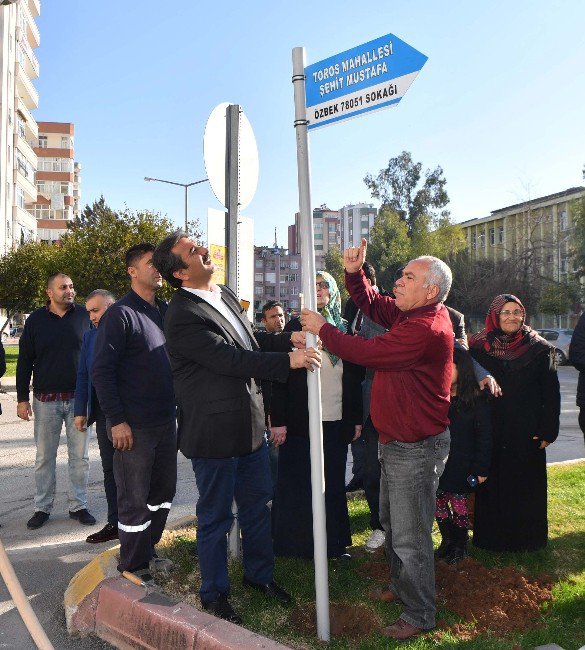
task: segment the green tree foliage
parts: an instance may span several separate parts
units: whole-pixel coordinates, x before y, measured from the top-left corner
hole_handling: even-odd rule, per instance
[[[59,271],[59,261],[56,247],[39,242],[29,242],[12,251],[0,258],[0,307],[6,309],[8,316],[5,325],[12,317],[15,312],[30,312],[44,303],[47,299],[45,288],[47,276]]]
[[[369,174],[363,179],[373,198],[381,200],[383,208],[391,209],[407,224],[409,237],[413,236],[417,230],[428,230],[430,223],[449,215],[444,209],[450,200],[445,188],[446,182],[442,168],[438,165],[434,170],[426,169],[423,180],[422,162],[414,163],[410,152],[404,151],[398,156],[390,159],[387,167],[380,170],[377,176]],[[419,220],[423,220],[424,224],[419,224]]]
[[[72,277],[79,297],[83,298],[96,288],[108,289],[118,297],[128,291],[129,281],[124,262],[125,251],[133,245],[143,242],[149,242],[155,245],[176,228],[169,219],[158,214],[145,211],[134,212],[126,208],[119,212],[112,210],[106,203],[102,197],[91,206],[87,205],[82,214],[70,224],[68,232],[63,236],[59,250],[61,261],[61,268]],[[192,225],[198,229],[198,222]]]
[[[545,314],[556,315],[566,314],[579,299],[579,288],[578,283],[564,283],[553,283],[545,286],[541,293],[539,305],[540,311]]]
[[[456,255],[467,247],[463,230],[459,225],[451,223],[446,215],[441,217],[434,228],[429,219],[418,219],[413,235],[409,236],[407,223],[394,211],[387,208],[381,208],[370,234],[367,257],[376,269],[379,285],[387,290],[391,290],[396,271],[410,260],[421,255],[433,255],[450,264]]]
[[[317,271],[324,270],[333,276],[339,288],[342,302],[342,309],[345,304],[349,296],[347,291],[345,288],[345,281],[343,259],[343,254],[338,248],[331,248],[325,256],[324,261],[325,269],[316,269]]]
[[[406,224],[395,211],[382,207],[370,232],[370,242],[368,246],[367,258],[376,270],[378,285],[388,290],[392,288],[394,277],[397,269],[405,264],[410,259],[411,245]]]

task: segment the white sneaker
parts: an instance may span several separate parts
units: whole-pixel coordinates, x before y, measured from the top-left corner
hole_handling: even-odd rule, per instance
[[[385,531],[379,529],[375,529],[371,534],[368,539],[365,543],[364,547],[367,552],[373,553],[384,545],[385,541]]]

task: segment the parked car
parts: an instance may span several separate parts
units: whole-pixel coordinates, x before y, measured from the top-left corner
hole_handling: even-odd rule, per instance
[[[574,330],[573,329],[551,328],[545,329],[538,329],[537,332],[555,347],[556,355],[556,360],[558,365],[564,365],[568,363],[569,353],[569,347]]]

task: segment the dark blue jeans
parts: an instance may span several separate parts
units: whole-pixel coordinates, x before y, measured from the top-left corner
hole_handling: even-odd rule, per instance
[[[245,456],[215,459],[211,458],[191,458],[199,494],[196,508],[197,520],[197,547],[202,580],[200,595],[203,604],[213,602],[221,594],[229,594],[229,580],[227,564],[227,535],[233,523],[232,502],[235,497],[238,509],[238,518],[241,529],[244,573],[250,581],[266,584],[273,580],[274,559],[272,543],[270,511],[267,504],[272,498],[273,491],[267,446],[265,441],[259,449]]]

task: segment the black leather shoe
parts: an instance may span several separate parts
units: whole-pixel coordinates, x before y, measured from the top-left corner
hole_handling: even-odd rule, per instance
[[[86,538],[86,542],[94,544],[99,543],[104,543],[119,538],[117,525],[116,527],[108,522],[104,528],[94,534],[90,535]]]
[[[241,626],[242,619],[235,611],[229,602],[226,594],[220,594],[217,600],[208,602],[202,602],[204,609],[213,615]]]
[[[78,520],[81,524],[86,525],[96,525],[96,519],[89,513],[87,509],[81,509],[73,512],[69,511],[70,518]]]
[[[347,484],[345,489],[347,493],[349,493],[357,491],[363,489],[363,482],[362,480],[355,477],[353,477],[348,484]]]
[[[32,530],[37,529],[43,526],[49,518],[49,514],[42,511],[36,511],[32,517],[31,517],[27,523],[27,528]]]
[[[287,605],[291,604],[292,600],[291,596],[285,591],[278,584],[273,581],[267,584],[257,583],[248,579],[244,576],[242,583],[243,585],[257,590],[269,597],[273,598],[283,605]]]

